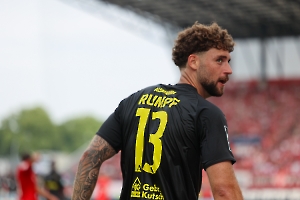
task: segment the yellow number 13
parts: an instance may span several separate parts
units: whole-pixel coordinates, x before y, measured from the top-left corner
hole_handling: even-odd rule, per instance
[[[142,168],[142,164],[143,157],[144,143],[144,135],[147,121],[150,113],[150,109],[146,108],[138,108],[136,113],[137,114],[135,115],[140,117],[137,134],[136,138],[135,157],[135,171],[137,172],[141,172],[141,170],[145,171],[145,172],[154,174],[157,170],[159,167],[161,162],[162,148],[162,142],[160,138],[162,137],[167,123],[167,113],[164,111],[152,112],[152,120],[159,119],[160,119],[160,121],[158,129],[156,133],[150,134],[149,138],[149,142],[153,144],[154,148],[153,155],[153,164],[151,165],[147,163],[146,162]]]

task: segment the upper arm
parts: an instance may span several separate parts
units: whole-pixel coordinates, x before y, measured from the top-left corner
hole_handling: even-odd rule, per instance
[[[72,199],[89,199],[91,196],[97,181],[100,167],[104,161],[112,157],[116,152],[108,142],[101,137],[97,135],[95,135],[92,140],[88,147],[85,151],[81,157],[75,179],[74,186],[74,190]]]
[[[201,152],[203,165],[205,170],[210,166],[224,161],[231,161],[231,163],[235,163],[235,160],[230,148],[228,138],[228,133],[227,122],[225,117],[223,113],[216,107],[211,107],[208,109],[206,109],[201,112],[201,122],[198,124],[201,124],[202,135],[201,146]]]
[[[120,113],[120,106],[114,111],[116,112],[112,113],[102,125],[96,134],[110,144],[110,146],[114,148],[115,152],[117,152],[121,149],[122,145],[122,133],[120,116],[119,111]]]
[[[206,170],[209,180],[214,197],[216,200],[220,198],[220,199],[224,199],[239,200],[243,198],[233,169],[232,163],[229,161],[224,161],[226,162],[222,162],[209,166]]]
[[[116,154],[116,152],[112,146],[104,139],[100,136],[99,135],[95,135],[89,145],[86,151],[85,152],[86,156],[90,157],[94,164],[100,162],[100,165],[106,160],[110,158]]]

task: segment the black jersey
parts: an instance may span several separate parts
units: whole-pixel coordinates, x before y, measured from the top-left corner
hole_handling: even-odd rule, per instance
[[[133,94],[121,102],[115,111],[103,124],[97,133],[109,143],[117,152],[121,150],[121,168],[123,176],[123,185],[120,198],[122,200],[157,199],[174,200],[197,200],[201,185],[202,179],[202,170],[216,163],[228,160],[234,163],[235,161],[229,146],[227,131],[227,123],[223,113],[220,109],[200,96],[197,91],[193,86],[187,84],[165,85],[161,84],[154,86],[148,87]]]

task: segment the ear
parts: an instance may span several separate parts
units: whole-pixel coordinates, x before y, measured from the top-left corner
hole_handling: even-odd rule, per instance
[[[187,65],[194,70],[198,70],[197,69],[199,65],[199,61],[200,62],[199,56],[195,55],[197,54],[192,54],[190,55],[189,56],[187,61]]]

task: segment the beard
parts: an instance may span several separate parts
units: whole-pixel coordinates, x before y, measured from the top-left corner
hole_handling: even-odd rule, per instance
[[[212,96],[219,97],[223,95],[223,87],[219,89],[217,86],[217,83],[219,82],[210,81],[206,79],[201,81],[200,82],[200,83],[202,86],[210,96]]]
[[[223,81],[227,82],[229,80],[229,76],[220,78],[216,81],[211,80],[210,75],[207,71],[206,68],[206,66],[202,64],[201,66],[200,64],[200,70],[197,75],[198,81],[208,94],[211,96],[219,97],[223,95],[224,88],[223,86],[219,88],[218,85],[219,81]]]

